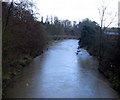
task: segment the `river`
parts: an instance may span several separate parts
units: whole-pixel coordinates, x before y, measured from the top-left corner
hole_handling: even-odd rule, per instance
[[[118,95],[116,91],[111,88],[109,83],[108,82],[97,70],[98,64],[97,60],[91,56],[89,54],[86,50],[82,49],[81,50],[81,51],[77,56],[76,53],[78,45],[78,40],[68,39],[70,40],[63,40],[56,43],[49,47],[49,49],[40,56],[36,57],[30,64],[30,65],[25,68],[20,76],[14,81],[13,85],[10,85],[7,90],[5,98],[114,98],[118,97]]]

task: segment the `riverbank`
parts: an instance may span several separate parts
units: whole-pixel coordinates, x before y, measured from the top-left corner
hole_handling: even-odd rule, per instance
[[[3,69],[2,76],[2,95],[4,96],[6,88],[10,85],[8,84],[11,84],[14,79],[19,75],[20,75],[26,66],[32,61],[33,57],[29,55],[24,55],[26,54],[22,55],[21,54],[21,58],[20,56],[19,58],[14,60],[11,64],[11,66],[7,66],[8,68],[9,69],[5,68]]]
[[[27,67],[34,58],[40,55],[46,51],[47,49],[48,51],[49,46],[50,46],[57,42],[58,41],[52,40],[51,40],[47,42],[46,45],[43,50],[42,49],[40,54],[29,55],[31,54],[23,54],[19,56],[15,59],[14,58],[14,62],[13,60],[9,66],[6,67],[8,68],[5,67],[1,70],[3,70],[2,73],[2,96],[4,97],[6,89],[9,85],[10,84],[12,84],[13,80],[17,79],[18,76],[21,75],[25,67]]]
[[[5,98],[117,98],[118,96],[116,92],[109,86],[108,82],[106,82],[102,76],[96,69],[98,64],[97,64],[95,59],[91,56],[89,54],[86,50],[82,49],[81,51],[81,55],[76,55],[77,45],[78,40],[74,40],[73,39],[69,40],[64,40],[56,43],[48,48],[48,50],[40,56],[39,56],[32,60],[32,61],[29,66],[25,68],[22,74],[14,81],[13,85],[8,87],[6,93]]]
[[[120,67],[118,65],[118,67],[112,64],[111,63],[109,60],[105,59],[100,60],[99,57],[96,52],[91,51],[93,50],[87,49],[85,48],[90,54],[91,55],[95,57],[95,59],[96,57],[99,63],[98,71],[102,74],[103,74],[106,79],[110,82],[112,88],[115,89],[119,94],[120,92],[120,73],[117,72],[119,71],[115,71],[120,69],[115,69]]]

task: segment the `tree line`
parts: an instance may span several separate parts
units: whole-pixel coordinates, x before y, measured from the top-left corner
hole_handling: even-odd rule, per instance
[[[120,36],[118,35],[119,39],[113,40],[106,39],[107,35],[105,33],[106,31],[111,30],[114,32],[116,32],[120,33],[120,29],[118,28],[111,29],[107,28],[102,28],[98,23],[87,18],[78,23],[75,21],[72,22],[66,19],[67,20],[62,20],[58,19],[55,15],[54,19],[53,17],[49,18],[48,15],[44,23],[43,19],[44,19],[41,15],[41,21],[38,21],[32,8],[34,7],[33,3],[28,1],[23,2],[19,1],[21,2],[2,2],[2,11],[3,9],[2,16],[2,45],[3,43],[2,52],[2,59],[3,85],[13,78],[16,74],[20,72],[20,70],[30,62],[31,58],[35,57],[41,54],[51,40],[48,37],[48,35],[67,35],[80,36],[79,43],[79,48],[83,47],[89,51],[89,53],[97,57],[99,62],[99,71],[103,73],[112,83],[114,88],[119,91],[120,89],[120,66],[119,62],[120,56]]]
[[[47,42],[45,27],[41,22],[37,21],[35,17],[32,8],[31,10],[32,5],[30,2],[26,3],[27,2],[2,2],[2,41],[2,63],[3,89],[6,87],[6,83],[8,83],[15,75],[21,71],[24,66],[29,63],[32,58],[36,56],[41,54],[43,51]]]
[[[59,20],[58,17],[51,18],[51,20],[47,17],[45,22],[44,23],[42,15],[41,17],[41,21],[38,21],[38,19],[36,16],[34,10],[33,12],[34,3],[29,0],[28,2],[27,0],[23,1],[20,0],[16,1],[12,0],[12,2],[2,2],[2,66],[3,86],[3,90],[7,85],[14,77],[15,76],[20,73],[23,68],[31,61],[31,59],[39,55],[44,52],[44,50],[51,40],[51,39],[48,38],[48,35],[78,35],[79,31],[77,27],[77,25],[75,21],[74,22],[72,26],[72,22],[68,20]]]
[[[46,17],[45,22],[43,22],[43,17],[41,17],[41,24],[42,22],[45,27],[47,32],[47,35],[69,35],[78,36],[79,35],[79,31],[77,27],[77,23],[78,22],[74,21],[73,22],[67,19],[65,20],[60,20],[57,16],[51,17],[53,16],[49,17],[47,15],[47,19]]]
[[[95,22],[88,19],[86,19],[81,22],[81,37],[79,41],[79,48],[84,48],[88,50],[90,54],[98,58],[99,64],[98,70],[105,75],[112,84],[113,88],[120,92],[120,61],[120,29],[118,28],[102,28]],[[116,33],[117,31],[118,35],[115,34],[111,35],[106,33],[109,32],[107,33],[111,32]],[[112,40],[113,35],[114,37]],[[112,38],[107,38],[110,37]]]

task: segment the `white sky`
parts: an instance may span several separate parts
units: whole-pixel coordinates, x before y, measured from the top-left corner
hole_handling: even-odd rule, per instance
[[[93,20],[99,23],[100,23],[100,17],[99,13],[98,8],[100,8],[102,4],[102,1],[104,1],[106,6],[107,5],[108,5],[107,10],[106,12],[108,13],[112,13],[111,15],[107,14],[106,15],[106,26],[108,25],[111,20],[116,15],[114,14],[119,15],[117,14],[118,12],[118,1],[120,1],[120,0],[30,0],[34,2],[38,10],[37,11],[40,15],[44,17],[44,21],[47,15],[50,17],[53,16],[53,17],[56,16],[61,20],[67,19],[71,21],[77,21],[77,22],[81,21],[86,18],[90,18],[88,19]],[[117,26],[118,24],[118,16],[116,16],[112,24],[111,23],[111,27],[113,26]],[[9,0],[3,0],[6,1],[11,1]]]
[[[45,19],[48,14],[49,18],[52,14],[52,16],[56,16],[60,19],[63,20],[63,19],[67,19],[73,21],[77,21],[77,22],[82,20],[83,19],[88,18],[95,21],[99,23],[100,22],[100,18],[98,10],[98,8],[102,7],[101,6],[102,0],[36,0],[37,1],[32,0],[34,1],[36,5],[39,10],[40,15],[44,17]],[[112,12],[112,15],[115,15],[115,14],[118,10],[118,1],[120,0],[103,0],[105,3],[106,4],[110,3],[109,4],[109,5],[107,9],[107,12]],[[116,20],[114,21],[112,26],[118,25],[117,24],[117,18],[118,20],[117,16],[116,16]],[[114,16],[109,17],[111,16],[107,17],[107,23],[109,23],[109,19],[112,19],[110,18]]]

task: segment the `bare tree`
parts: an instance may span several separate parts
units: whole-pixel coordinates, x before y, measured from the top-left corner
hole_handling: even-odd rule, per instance
[[[25,9],[31,12],[31,15],[32,13],[35,17],[36,13],[33,12],[33,7],[36,8],[36,6],[34,4],[33,0],[18,0],[16,1],[12,0],[10,3],[6,16],[5,27],[4,25],[3,34],[6,30],[6,28],[8,24],[10,17],[11,14],[13,10],[13,6],[15,5],[19,7],[20,8],[19,11],[20,9],[21,15],[19,16],[22,16],[22,12],[21,12],[24,8]],[[20,13],[19,12],[19,14],[20,14]]]
[[[112,0],[108,3],[106,5],[105,0],[102,0],[102,3],[100,8],[98,8],[99,13],[100,17],[100,34],[99,38],[100,36],[99,40],[100,38],[99,42],[100,40],[99,44],[100,48],[99,49],[99,57],[100,61],[101,61],[104,54],[104,50],[103,41],[105,41],[103,37],[106,30],[113,22],[115,20],[117,13],[113,13],[109,11],[108,13],[108,8],[110,4],[113,0]]]
[[[4,33],[6,30],[6,28],[8,24],[9,19],[12,9],[14,0],[12,0],[10,5],[8,9],[7,15],[6,16],[6,20],[5,25],[3,31]]]
[[[106,5],[105,0],[102,0],[102,3],[100,8],[98,8],[99,13],[100,17],[100,26],[103,31],[104,31],[112,24],[115,19],[117,15],[116,11],[115,13],[114,13],[110,11],[108,11],[108,8],[110,4],[113,0],[112,0],[108,3]],[[110,18],[108,18],[108,17],[109,17]],[[108,20],[109,19],[109,22]],[[106,23],[107,23],[107,24],[106,25]]]

